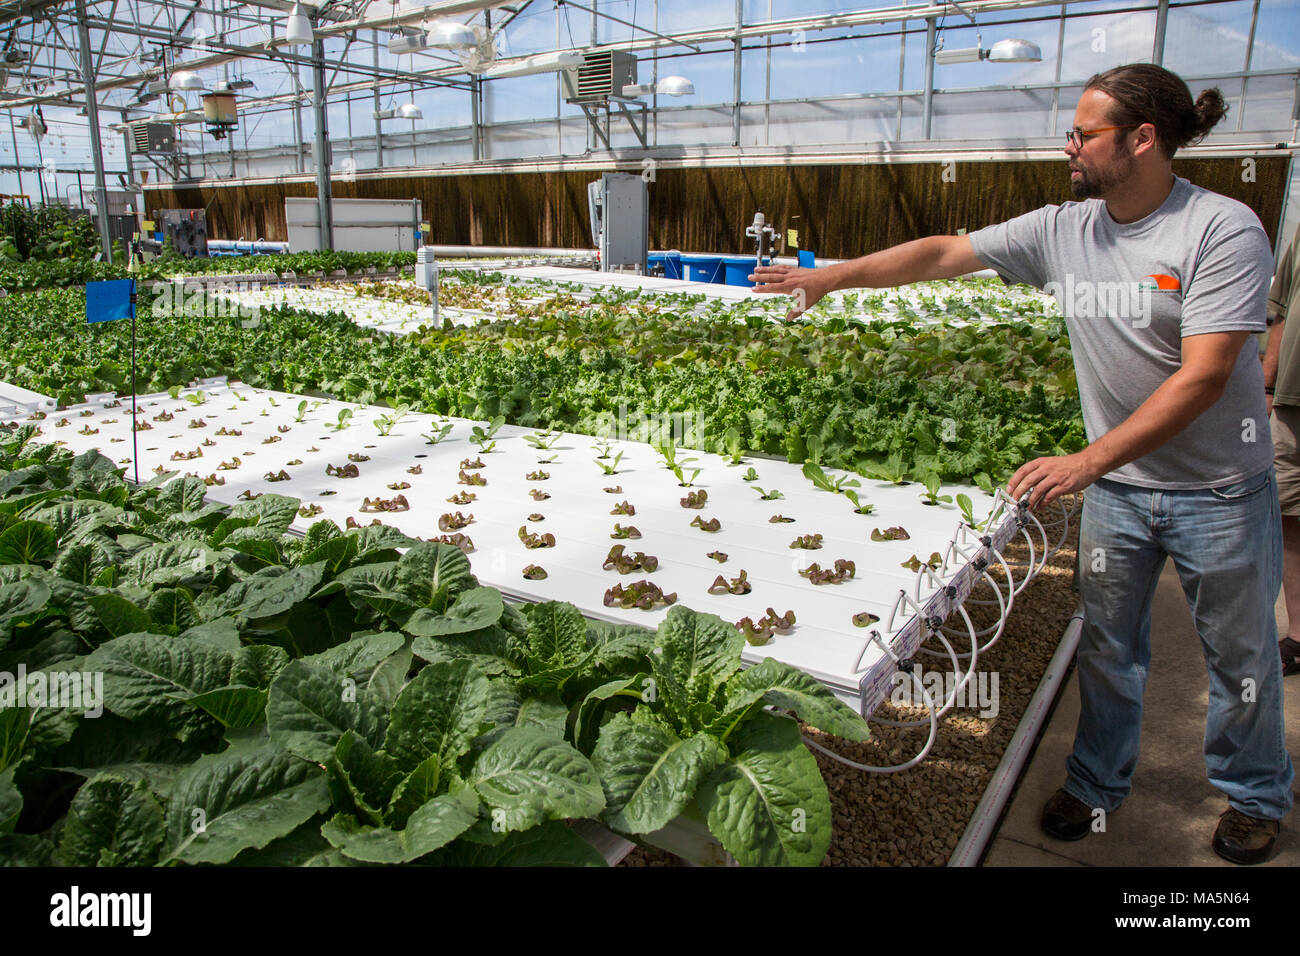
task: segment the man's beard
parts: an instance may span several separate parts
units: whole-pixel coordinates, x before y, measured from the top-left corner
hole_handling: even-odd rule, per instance
[[[1131,176],[1135,166],[1135,160],[1133,156],[1125,154],[1108,166],[1091,171],[1080,168],[1081,177],[1077,182],[1071,177],[1070,186],[1072,194],[1075,198],[1098,198],[1117,185]]]

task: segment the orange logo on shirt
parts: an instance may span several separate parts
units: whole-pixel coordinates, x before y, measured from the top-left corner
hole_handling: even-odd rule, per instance
[[[1155,284],[1155,288],[1159,291],[1178,291],[1181,287],[1180,281],[1176,277],[1165,274],[1151,274],[1143,278],[1154,280]]]

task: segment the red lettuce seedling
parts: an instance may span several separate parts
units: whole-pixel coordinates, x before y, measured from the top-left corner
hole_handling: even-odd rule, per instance
[[[737,577],[728,582],[723,575],[718,575],[708,589],[709,594],[719,595],[723,594],[742,595],[750,593],[753,588],[747,579],[747,571],[742,569]]]
[[[410,506],[405,496],[399,494],[391,499],[384,499],[377,497],[373,500],[368,497],[364,499],[363,504],[359,510],[363,512],[401,512],[408,511]]]
[[[807,568],[798,572],[802,576],[808,578],[813,585],[837,584],[855,576],[856,570],[854,562],[844,559],[836,559],[834,563],[834,569],[823,569],[815,562]]]
[[[625,555],[625,546],[620,544],[612,546],[602,566],[604,570],[615,570],[622,574],[626,574],[641,570],[647,573],[652,573],[657,569],[658,563],[657,557],[638,551],[632,556]]]
[[[689,509],[702,509],[708,498],[708,494],[706,490],[701,490],[694,492],[688,492],[687,495],[680,500],[681,507]]]
[[[439,543],[452,545],[458,548],[467,555],[475,550],[472,540],[466,535],[459,533],[452,534],[432,537],[428,539],[430,543]]]
[[[675,603],[677,598],[676,592],[664,593],[659,587],[649,580],[629,583],[626,587],[620,584],[616,584],[605,592],[604,606],[617,606],[627,609],[638,608],[644,610],[652,610],[659,606],[667,606]]]
[[[520,527],[518,534],[519,538],[527,548],[532,549],[554,547],[556,543],[555,535],[549,533],[545,533],[541,535],[528,532],[525,525]]]
[[[465,527],[474,521],[474,515],[465,516],[459,511],[454,514],[447,513],[440,516],[438,520],[438,526],[439,530],[445,532],[459,530]]]

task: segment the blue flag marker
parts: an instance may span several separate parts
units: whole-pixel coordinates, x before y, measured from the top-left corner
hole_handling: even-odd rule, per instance
[[[135,281],[131,279],[112,280],[86,283],[86,318],[88,323],[106,322],[126,318],[134,318],[134,310],[132,300],[135,290]]]

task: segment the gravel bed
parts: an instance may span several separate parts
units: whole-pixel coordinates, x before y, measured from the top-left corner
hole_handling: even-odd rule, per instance
[[[1077,513],[1064,544],[1035,580],[1019,595],[1001,640],[979,659],[978,671],[998,674],[997,715],[981,718],[979,706],[955,707],[940,723],[939,734],[927,758],[917,768],[892,774],[863,773],[814,751],[831,796],[834,832],[824,866],[944,866],[953,852],[1004,753],[1079,601],[1072,582],[1077,543]],[[874,766],[896,765],[910,760],[924,744],[929,728],[901,729],[872,723],[872,740],[854,744],[805,727],[810,738],[853,761]],[[682,866],[681,859],[655,848],[637,847],[622,861],[623,866]],[[923,710],[884,701],[874,716],[897,721],[924,717]],[[977,628],[988,626],[996,617],[996,608],[967,608]],[[1023,544],[1006,552],[1009,561],[1027,560]],[[923,667],[938,669],[937,658],[921,657]],[[987,586],[971,595],[981,599],[993,599]],[[968,638],[952,642],[958,653],[968,649]],[[942,648],[932,640],[927,647]]]

